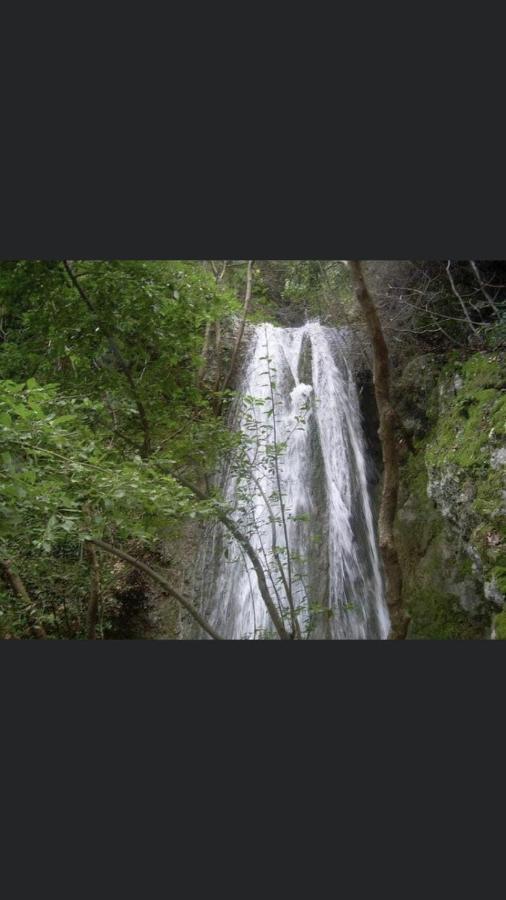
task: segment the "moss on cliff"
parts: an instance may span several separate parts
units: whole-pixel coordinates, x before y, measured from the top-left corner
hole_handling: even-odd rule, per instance
[[[494,627],[495,635],[496,639],[502,640],[506,640],[506,610],[496,615],[494,622]]]
[[[440,410],[435,429],[427,448],[427,461],[429,465],[440,466],[450,463],[462,468],[488,466],[489,460],[484,455],[491,442],[498,441],[505,433],[506,399],[501,390],[505,383],[498,356],[475,354],[463,363],[451,362],[444,368],[439,384]]]
[[[506,541],[504,511],[504,461],[502,457],[506,422],[506,398],[504,394],[504,369],[499,355],[476,353],[464,361],[455,353],[447,360],[438,377],[432,359],[412,360],[401,378],[403,392],[408,394],[410,407],[422,409],[416,453],[406,459],[401,471],[401,486],[397,533],[404,579],[405,601],[412,615],[411,638],[460,639],[486,636],[494,605],[500,605],[506,597]],[[429,393],[426,379],[417,377],[422,361],[424,371],[436,375]]]
[[[410,610],[412,617],[412,622],[409,635],[410,639],[437,640],[455,640],[478,639],[482,638],[484,633],[484,624],[480,620],[474,621],[462,610],[455,596],[438,590],[432,586],[425,589],[416,590],[412,595],[410,601]]]
[[[397,538],[404,582],[404,600],[412,618],[409,634],[409,639],[468,639],[481,637],[485,627],[481,613],[471,615],[463,610],[459,602],[459,593],[474,590],[474,577],[471,560],[462,558],[448,537],[445,521],[428,495],[428,481],[425,460],[425,445],[422,445],[416,454],[408,458],[403,469],[401,485],[401,502],[397,524]]]

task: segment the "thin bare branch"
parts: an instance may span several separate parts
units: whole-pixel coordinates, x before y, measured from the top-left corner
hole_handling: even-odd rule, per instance
[[[470,266],[476,278],[480,287],[481,292],[492,308],[497,316],[498,317],[500,316],[500,312],[494,300],[491,296],[486,289],[485,285],[480,275],[476,262],[470,259]]]
[[[452,291],[458,300],[468,324],[471,330],[476,337],[480,340],[480,336],[470,317],[466,306],[462,297],[458,291],[451,271],[451,260],[448,260],[446,268]]]
[[[104,551],[128,563],[162,586],[166,592],[177,600],[198,623],[206,633],[215,640],[223,640],[223,637],[214,630],[214,629],[186,597],[173,588],[167,580],[152,568],[140,560],[136,559],[126,552],[119,549],[99,539],[93,539],[90,542]]]

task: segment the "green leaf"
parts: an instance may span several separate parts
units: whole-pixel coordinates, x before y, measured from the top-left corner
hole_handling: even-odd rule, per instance
[[[15,412],[22,418],[25,419],[30,418],[31,413],[30,412],[27,408],[26,406],[21,405],[17,405],[13,407]]]
[[[77,524],[74,520],[70,519],[65,519],[61,522],[61,526],[64,531],[69,533],[70,532],[76,529],[76,524]]]
[[[75,416],[77,415],[72,415],[68,414],[70,415],[64,415],[56,418],[52,420],[52,425],[62,424],[66,422],[75,421],[77,417]]]

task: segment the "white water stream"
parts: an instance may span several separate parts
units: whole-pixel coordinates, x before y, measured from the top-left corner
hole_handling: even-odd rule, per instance
[[[248,444],[241,465],[223,466],[222,489],[233,511],[232,515],[249,537],[262,562],[271,593],[289,624],[289,596],[295,609],[302,635],[318,639],[366,639],[387,637],[389,629],[367,473],[367,462],[357,390],[347,362],[348,331],[331,329],[312,322],[296,329],[265,325],[257,326],[240,385],[235,427],[244,434]],[[213,529],[204,554],[203,609],[216,629],[229,639],[259,639],[275,635],[250,562],[220,524]]]

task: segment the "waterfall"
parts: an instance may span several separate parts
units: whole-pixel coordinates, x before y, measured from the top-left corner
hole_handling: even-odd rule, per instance
[[[357,639],[386,638],[389,629],[371,500],[368,487],[366,453],[357,391],[347,359],[350,330],[327,328],[315,321],[298,328],[281,328],[269,324],[256,326],[239,389],[234,426],[243,437],[243,450],[224,463],[219,480],[231,514],[246,534],[262,562],[272,596],[283,613],[290,629],[289,600],[295,612],[302,636],[317,639]],[[202,553],[201,606],[216,629],[229,639],[255,639],[276,637],[251,562],[222,525],[214,525]]]

